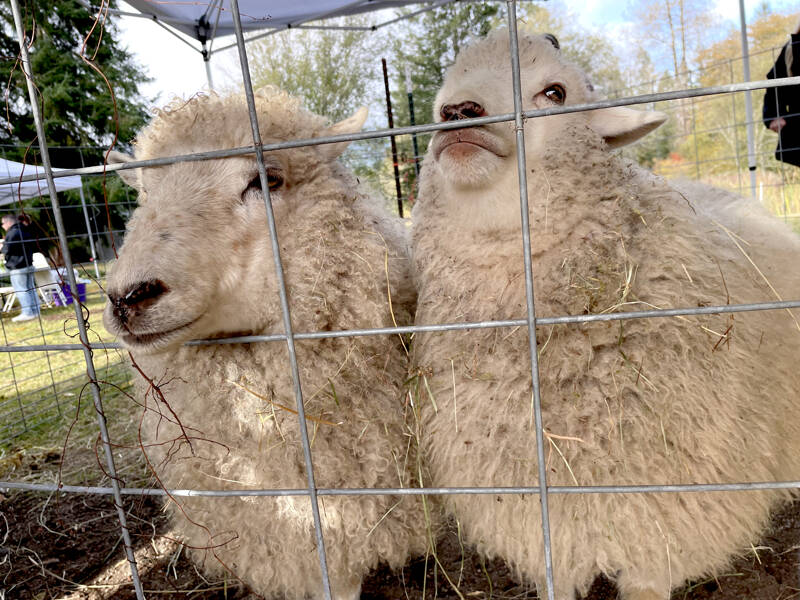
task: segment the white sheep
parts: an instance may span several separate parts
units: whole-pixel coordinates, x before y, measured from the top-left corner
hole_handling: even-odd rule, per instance
[[[751,482],[800,479],[800,415],[798,409],[800,334],[797,317],[785,310],[537,327],[537,335],[548,484],[556,486]],[[536,317],[744,303],[800,298],[800,241],[789,229],[743,198],[698,184],[682,184],[683,193],[608,151],[642,136],[665,120],[663,114],[616,108],[526,120],[525,133]],[[435,133],[423,166],[419,200],[413,211],[412,253],[418,294],[417,325],[525,318],[526,308],[514,123],[501,123]],[[565,494],[549,496],[555,598],[563,600],[585,593],[600,572],[614,579],[624,600],[664,600],[685,581],[717,572],[756,541],[768,522],[769,512],[790,493],[776,490],[729,493]],[[538,478],[527,329],[523,327],[416,334],[413,361],[431,391],[422,394],[423,447],[433,486],[538,486]],[[488,556],[505,558],[521,578],[545,589],[545,565],[538,495],[448,495],[444,503],[471,543]],[[513,113],[509,36],[503,29],[463,50],[447,73],[434,107],[436,121]],[[522,92],[525,110],[593,101],[596,97],[584,74],[564,59],[548,36],[520,35]]]
[[[139,205],[129,223],[122,251],[108,280],[105,325],[129,349],[137,372],[138,396],[146,407],[140,428],[143,447],[161,487],[209,489],[307,488],[307,481],[286,342],[215,345],[181,345],[189,339],[283,332],[283,323],[265,208],[254,154],[246,156],[174,164],[120,173],[139,190]],[[336,160],[347,142],[270,152],[265,157],[295,332],[383,327],[410,321],[413,301],[405,227],[360,190],[354,176]],[[404,431],[402,387],[407,367],[406,354],[398,335],[296,341],[317,488],[373,488],[409,486],[415,465],[413,449]],[[210,572],[230,571],[260,594],[290,598],[322,597],[321,572],[308,496],[230,498],[174,497],[169,503],[178,533]],[[425,517],[417,497],[375,496],[320,496],[324,536],[334,599],[358,598],[362,575],[382,561],[394,567],[402,566],[410,554],[425,550]],[[136,159],[148,159],[253,144],[244,96],[201,96],[163,109],[136,140]],[[359,131],[366,117],[366,109],[331,127],[285,93],[269,88],[256,93],[257,110],[264,143]]]

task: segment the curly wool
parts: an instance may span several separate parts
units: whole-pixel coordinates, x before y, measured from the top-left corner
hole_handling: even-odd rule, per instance
[[[800,350],[800,326],[788,310],[537,327],[542,413],[549,486],[719,483],[796,480],[800,477],[800,421],[796,410],[800,373],[794,364]],[[767,280],[784,299],[800,297],[798,237],[749,200],[699,183],[670,185],[610,154],[593,131],[578,125],[547,141],[545,153],[528,155],[528,183],[536,314],[545,317],[770,301],[777,299]],[[555,597],[561,600],[586,592],[600,572],[615,580],[624,598],[665,598],[684,581],[719,572],[763,533],[771,510],[790,495],[784,490],[725,493],[633,494],[562,494],[549,496]],[[418,373],[427,374],[433,402],[423,404],[423,448],[432,486],[537,486],[538,478],[528,341],[524,328],[416,334],[413,359]],[[525,318],[526,304],[520,224],[474,222],[470,227],[452,217],[463,200],[451,196],[440,165],[429,155],[423,165],[420,198],[414,209],[413,258],[418,295],[417,325]],[[546,588],[540,503],[537,495],[451,495],[443,500],[469,540],[488,556],[506,559],[521,578]],[[491,49],[497,36],[470,49],[472,61],[498,62]],[[520,206],[516,192],[503,199],[511,207]],[[447,77],[458,77],[463,63],[457,62]]]
[[[167,488],[218,489],[300,489],[308,486],[286,344],[284,342],[190,346],[173,345],[156,353],[131,353],[147,379],[137,376],[137,389],[146,407],[141,426],[144,448],[160,484]],[[124,248],[109,281],[115,289],[160,277],[171,290],[200,288],[219,329],[198,334],[212,337],[235,334],[281,334],[284,329],[263,200],[241,192],[255,169],[253,156],[145,169],[141,204],[130,224]],[[306,332],[383,327],[410,322],[413,298],[408,279],[409,263],[405,228],[360,190],[354,176],[337,163],[323,161],[317,148],[301,148],[274,153],[285,168],[286,183],[273,199],[294,330]],[[404,431],[402,386],[406,371],[406,353],[397,335],[296,341],[296,348],[317,488],[375,488],[413,485],[414,449]],[[300,495],[279,497],[171,498],[169,504],[176,530],[196,558],[211,573],[231,572],[265,597],[298,598],[322,597],[321,574],[309,497]],[[356,598],[363,575],[380,562],[402,567],[408,556],[425,550],[425,517],[417,499],[377,495],[319,497],[328,562],[334,598]],[[243,97],[198,97],[162,112],[138,138],[137,159],[247,145],[251,134]],[[269,90],[258,95],[259,120],[266,141],[318,136],[326,123],[281,92]]]
[[[135,143],[137,156],[153,158],[176,155],[180,152],[186,153],[186,143],[197,149],[229,149],[252,145],[252,133],[247,106],[240,95],[199,94],[186,99],[175,98],[166,107],[154,109],[154,118],[143,131],[138,134]],[[254,95],[261,134],[265,143],[315,137],[325,128],[328,120],[305,109],[299,99],[276,87],[268,86],[257,89]]]

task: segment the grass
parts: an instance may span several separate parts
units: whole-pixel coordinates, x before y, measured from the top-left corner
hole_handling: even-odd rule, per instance
[[[0,384],[0,480],[52,482],[59,473],[65,484],[97,485],[107,480],[96,457],[98,429],[83,349],[75,350],[0,354],[0,372],[5,383]],[[129,397],[131,379],[121,351],[110,349],[93,351],[93,359],[112,441],[120,446],[115,453],[127,469],[140,476],[142,471],[135,442],[135,428],[130,424],[138,422],[138,407]],[[15,323],[11,319],[17,312],[4,314],[0,320],[1,344],[6,345],[57,344],[80,344],[76,316],[72,304],[65,307],[42,308],[41,319]],[[103,328],[101,317],[104,301],[98,285],[87,284],[87,300],[84,304],[83,313],[91,342],[112,342],[114,337]]]

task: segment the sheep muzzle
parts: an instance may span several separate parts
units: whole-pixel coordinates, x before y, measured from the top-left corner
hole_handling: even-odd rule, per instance
[[[442,153],[448,148],[455,147],[463,151],[479,149],[485,150],[501,158],[507,156],[508,152],[499,138],[482,128],[464,128],[437,132],[434,136],[431,144],[434,158],[438,161]]]

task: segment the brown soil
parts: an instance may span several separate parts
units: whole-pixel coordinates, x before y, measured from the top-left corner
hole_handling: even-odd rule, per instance
[[[116,512],[110,497],[66,494],[59,497],[39,494],[15,493],[0,497],[0,598],[89,600],[134,598],[127,565],[124,560]],[[695,583],[675,592],[672,600],[730,600],[754,599],[787,600],[800,596],[800,503],[795,503],[774,516],[772,530],[755,550],[736,561],[729,572],[709,581]],[[168,538],[168,522],[160,508],[160,499],[148,498],[126,499],[129,504],[128,518],[145,589],[150,597],[189,597],[196,599],[252,600],[259,598],[233,581],[213,581],[202,578],[181,551],[180,546]],[[439,559],[450,578],[457,584],[464,598],[533,599],[536,593],[515,581],[502,561],[485,561],[468,549],[462,552],[455,535],[448,535],[437,542]],[[382,569],[370,574],[363,584],[362,600],[418,598],[452,600],[459,597],[433,560],[419,559],[398,572]],[[608,580],[598,579],[585,600],[611,600],[616,598],[616,589]]]

